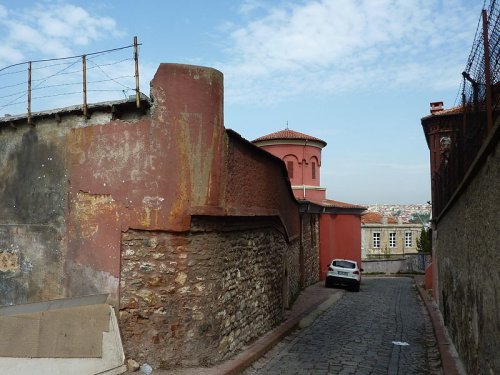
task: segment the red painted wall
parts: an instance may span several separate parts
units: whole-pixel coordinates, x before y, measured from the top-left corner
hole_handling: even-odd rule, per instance
[[[351,259],[357,261],[361,268],[361,220],[359,215],[348,215],[322,214],[320,217],[320,274],[321,280],[324,280],[327,267],[331,260],[335,258]]]

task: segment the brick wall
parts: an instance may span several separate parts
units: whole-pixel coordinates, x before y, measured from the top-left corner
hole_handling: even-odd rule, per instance
[[[438,294],[439,306],[446,325],[469,374],[491,374],[500,372],[500,328],[499,324],[500,300],[498,296],[498,286],[500,282],[499,231],[498,224],[500,201],[500,157],[498,145],[498,124],[496,130],[473,171],[455,200],[437,223],[436,244],[436,259],[438,278]]]
[[[277,325],[282,321],[284,308],[299,293],[298,268],[299,241],[287,243],[284,234],[268,219],[219,219],[195,218],[190,232],[180,233],[130,230],[122,235],[122,261],[120,291],[120,324],[127,357],[164,368],[186,367],[211,364],[233,355],[240,349]]]

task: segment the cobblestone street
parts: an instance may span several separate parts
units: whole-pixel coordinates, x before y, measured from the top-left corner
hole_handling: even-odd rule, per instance
[[[349,292],[308,327],[294,332],[244,372],[245,375],[286,374],[319,374],[357,374],[441,374],[439,356],[430,320],[418,296],[413,279],[401,278],[364,278],[360,293]]]

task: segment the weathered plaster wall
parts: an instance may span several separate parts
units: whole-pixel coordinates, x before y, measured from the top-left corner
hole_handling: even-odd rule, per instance
[[[185,233],[128,230],[123,236],[122,246],[121,296],[120,321],[127,356],[165,368],[206,365],[222,360],[278,324],[282,319],[284,305],[288,303],[284,298],[293,298],[297,292],[290,273],[286,276],[284,269],[295,265],[287,263],[297,252],[298,242],[287,244],[283,235],[268,219],[254,219],[250,222],[245,218],[213,219],[201,217],[193,220],[192,231]],[[290,292],[288,296],[284,294],[283,286],[288,283]]]
[[[436,245],[436,267],[434,271],[438,278],[439,305],[445,323],[468,373],[473,374],[492,374],[500,372],[500,325],[500,298],[498,288],[500,284],[500,274],[499,231],[498,224],[500,201],[500,151],[498,145],[498,125],[496,136],[492,141],[493,146],[484,159],[477,167],[477,172],[437,224]]]
[[[28,127],[21,129],[8,128],[0,130],[0,305],[42,300],[50,296],[62,296],[63,264],[66,251],[63,236],[65,231],[64,214],[66,203],[67,172],[64,145],[61,140],[64,130],[57,128],[42,127],[36,130]]]
[[[117,302],[120,261],[120,233],[130,228],[153,230],[187,231],[190,226],[190,208],[194,206],[218,207],[222,204],[223,175],[222,160],[225,156],[226,133],[223,124],[223,75],[215,69],[162,63],[151,83],[151,94],[154,100],[150,114],[131,121],[114,120],[104,125],[72,129],[69,140],[70,158],[70,196],[68,258],[66,266],[68,294],[72,295],[100,290],[109,292],[113,301]]]
[[[89,118],[84,118],[76,109],[34,116],[34,127],[28,126],[25,119],[16,119],[16,129],[11,129],[8,121],[0,119],[0,286],[5,303],[16,303],[108,292],[110,303],[122,307],[121,320],[127,353],[156,365],[173,366],[208,363],[224,358],[276,325],[282,318],[284,309],[295,299],[301,287],[301,277],[313,283],[316,275],[301,275],[301,263],[310,264],[308,257],[317,251],[309,247],[318,239],[309,239],[301,248],[299,208],[290,187],[283,162],[223,127],[223,91],[222,74],[214,69],[162,63],[152,82],[152,107],[138,110],[125,103],[94,110]]]

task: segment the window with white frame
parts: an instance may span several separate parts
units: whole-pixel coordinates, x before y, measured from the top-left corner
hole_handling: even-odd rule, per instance
[[[412,247],[412,232],[405,232],[405,247]]]
[[[375,232],[374,234],[373,232],[373,248],[380,248],[380,234],[379,232]]]
[[[389,247],[391,248],[395,248],[396,246],[396,232],[390,232],[389,235]]]

